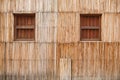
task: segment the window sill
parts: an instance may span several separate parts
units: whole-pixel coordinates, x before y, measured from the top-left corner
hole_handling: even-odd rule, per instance
[[[18,39],[14,40],[14,42],[35,42],[35,40],[33,39]]]
[[[103,42],[101,41],[78,41],[81,42]]]

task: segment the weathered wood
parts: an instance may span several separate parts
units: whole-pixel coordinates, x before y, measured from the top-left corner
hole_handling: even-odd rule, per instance
[[[116,80],[119,79],[119,74],[120,76],[119,71],[120,71],[119,67],[120,65],[116,63],[119,63],[119,49],[120,43],[114,42],[84,42],[76,44],[74,43],[75,44],[67,43],[68,44],[64,43],[57,46],[58,47],[57,50],[58,56],[57,54],[58,60],[61,58],[70,58],[72,62],[71,69],[72,69],[71,71],[72,75],[71,75],[73,80],[75,79],[76,80],[81,79],[85,80],[83,79],[93,79],[97,80],[101,79],[105,80],[112,79]]]
[[[77,42],[81,39],[79,37],[79,33],[80,29],[77,27],[59,27],[57,31],[58,32],[57,37],[57,41],[61,43],[66,43]],[[71,35],[72,35],[72,36],[71,37]]]
[[[102,17],[102,27],[101,31],[103,31],[101,33],[102,41],[111,42],[116,42],[120,41],[119,35],[120,37],[119,33],[120,27],[119,29],[120,22],[119,24],[120,18],[119,20],[120,15],[118,14],[104,14]],[[109,35],[110,35],[110,36],[109,37]]]
[[[55,73],[54,70],[54,61],[55,63],[54,56],[54,46],[53,44],[33,43],[26,42],[20,43],[22,42],[17,42],[15,43],[7,43],[6,48],[6,65],[7,69],[5,70],[7,70],[6,75],[8,77],[10,76],[14,78],[19,79],[23,77],[25,80],[25,78],[29,78],[31,75],[31,79],[28,80],[31,80],[39,78],[41,80],[45,80],[45,79],[49,80],[53,80],[54,76],[58,76],[53,73]],[[9,80],[9,78],[7,79]],[[12,80],[14,80],[13,78]]]
[[[51,42],[56,42],[55,40],[55,36],[56,32],[55,34],[56,28],[52,27],[53,28],[49,27],[38,27],[36,33],[36,42],[48,43]]]
[[[71,59],[60,59],[60,80],[71,80]]]
[[[80,33],[80,28],[79,23],[80,25],[79,19],[80,15],[76,13],[59,13],[58,16],[58,21],[57,28],[58,26],[57,31],[57,41],[59,42],[63,42],[61,43],[66,42],[67,43],[71,42],[75,42],[79,41],[80,37],[79,39]]]
[[[0,42],[10,42],[14,40],[13,37],[14,39],[13,35],[13,31],[14,29],[13,25],[14,21],[13,23],[13,17],[12,13],[0,13],[0,33],[1,39],[0,37]]]
[[[42,12],[57,12],[57,0],[36,0],[36,10]]]
[[[109,12],[116,13],[117,7],[117,0],[103,0],[105,1],[104,4],[104,8],[105,6],[104,12]]]
[[[58,0],[58,12],[74,12],[78,11],[79,5],[79,0]]]
[[[61,12],[75,12],[90,13],[95,13],[110,12],[114,13],[115,12],[119,12],[119,0],[90,0],[92,1],[86,0],[33,0],[35,1],[29,0],[16,0],[18,1],[14,0],[0,0],[1,4],[0,7],[0,11],[3,12],[11,12],[9,11],[16,12],[37,12],[35,11],[44,12],[58,12],[56,11]]]
[[[120,13],[119,15],[120,9],[120,0],[0,0],[0,80],[4,78],[7,80],[59,80],[65,78],[70,78],[73,80],[120,80],[120,63],[119,65],[120,59],[120,27],[119,29],[120,23]],[[101,42],[89,42],[80,41],[80,14],[102,14],[101,25]],[[35,41],[14,41],[14,13],[35,13]],[[63,59],[72,59],[70,60],[64,60],[60,62],[61,57]],[[64,65],[64,63],[69,65],[67,69]],[[68,72],[68,75],[60,77],[63,75]]]
[[[13,12],[35,12],[36,10],[36,0],[35,1],[29,0],[16,0],[18,1],[14,0],[6,0],[9,1],[5,4],[10,4],[6,7],[8,8],[8,12],[12,11]]]
[[[7,6],[8,3],[6,2],[9,0],[0,0],[0,12],[7,12],[8,9],[7,8],[8,4]]]
[[[0,43],[0,79],[3,80],[5,79],[5,72],[6,74],[5,69],[6,65],[5,64],[5,44],[4,43]]]
[[[120,4],[119,6],[120,0],[116,0],[117,5],[116,3],[117,7],[117,11],[119,14],[120,10]]]
[[[79,7],[79,11],[82,13],[92,13],[90,14],[95,13],[100,13],[104,12],[104,6],[105,0],[79,0],[79,4],[80,2]],[[105,8],[107,8],[106,6]]]
[[[57,60],[60,60],[60,58],[67,58],[71,59],[72,62],[71,67],[71,78],[74,79],[102,79],[106,80],[111,79],[119,79],[119,56],[119,49],[120,43],[114,42],[83,42],[81,43],[63,43],[58,45],[57,48]],[[10,75],[13,78],[17,77],[17,79],[19,79],[26,76],[26,78],[31,75],[35,75],[30,77],[34,78],[34,79],[38,77],[33,77],[35,76],[39,76],[38,78],[41,79],[52,79],[55,77],[59,77],[59,71],[56,73],[58,74],[54,74],[54,55],[52,50],[55,50],[52,48],[54,48],[52,44],[46,45],[47,44],[32,43],[28,43],[26,42],[22,43],[18,42],[20,43],[8,43],[6,46],[6,55],[7,75],[7,79]],[[64,71],[61,67],[65,67],[61,65],[61,62],[56,63],[60,65],[61,66],[56,68],[58,70],[60,69],[60,75],[63,74],[61,71],[61,68],[63,72]],[[45,78],[45,75],[47,75],[47,78]],[[64,63],[65,61],[63,60],[62,62]],[[69,62],[68,65],[70,65]],[[66,77],[68,76],[63,76]]]
[[[51,44],[40,43],[26,42],[17,42],[13,43],[7,43],[6,48],[6,58],[9,60],[42,60],[46,59],[45,60],[47,59],[50,60],[48,59],[53,60],[54,58],[54,44],[50,43]]]
[[[38,12],[40,13],[36,13],[36,26],[41,27],[57,27],[57,13],[42,13]]]

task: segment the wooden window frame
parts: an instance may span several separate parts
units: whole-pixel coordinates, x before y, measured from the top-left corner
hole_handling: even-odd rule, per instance
[[[84,26],[84,27],[80,25],[80,41],[101,41],[101,18],[102,14],[80,14],[80,18],[82,16],[89,16],[87,17],[92,16],[100,17],[99,20],[99,24],[100,22],[99,27],[98,27],[92,26],[94,27],[90,26],[92,27],[86,26]],[[99,38],[93,39],[83,39],[81,38],[82,30],[88,30],[86,29],[93,30],[99,30]],[[80,22],[81,24],[81,21]]]
[[[23,16],[27,16],[25,15],[30,16],[34,16],[35,17],[36,16],[35,13],[21,13],[23,14],[17,13],[12,14],[14,15],[14,41],[35,41],[35,24],[28,27],[25,26],[27,25],[20,27],[16,24],[16,16],[22,15]],[[16,35],[17,35],[17,31],[16,33],[17,30],[22,30],[22,29],[26,30],[24,29],[30,30],[34,30],[34,37],[31,39],[18,39]],[[34,22],[36,22],[35,19]]]

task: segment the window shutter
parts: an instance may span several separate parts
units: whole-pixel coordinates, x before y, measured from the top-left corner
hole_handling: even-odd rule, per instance
[[[80,36],[80,40],[85,41],[97,41],[98,39],[98,42],[101,38],[101,15],[93,15],[83,14],[81,15],[80,16],[80,32],[81,30]]]
[[[14,24],[15,28],[14,26],[15,29],[15,40],[34,40],[35,38],[35,14],[15,14],[14,17],[15,26]]]

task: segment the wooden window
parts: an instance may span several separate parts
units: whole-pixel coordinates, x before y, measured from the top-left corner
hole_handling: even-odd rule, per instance
[[[27,41],[25,40],[29,41],[27,40],[32,41],[35,39],[35,14],[14,14],[14,32],[15,40],[18,40]]]
[[[95,14],[95,15],[81,14],[80,17],[80,40],[83,41],[100,41],[101,39],[101,15]]]

